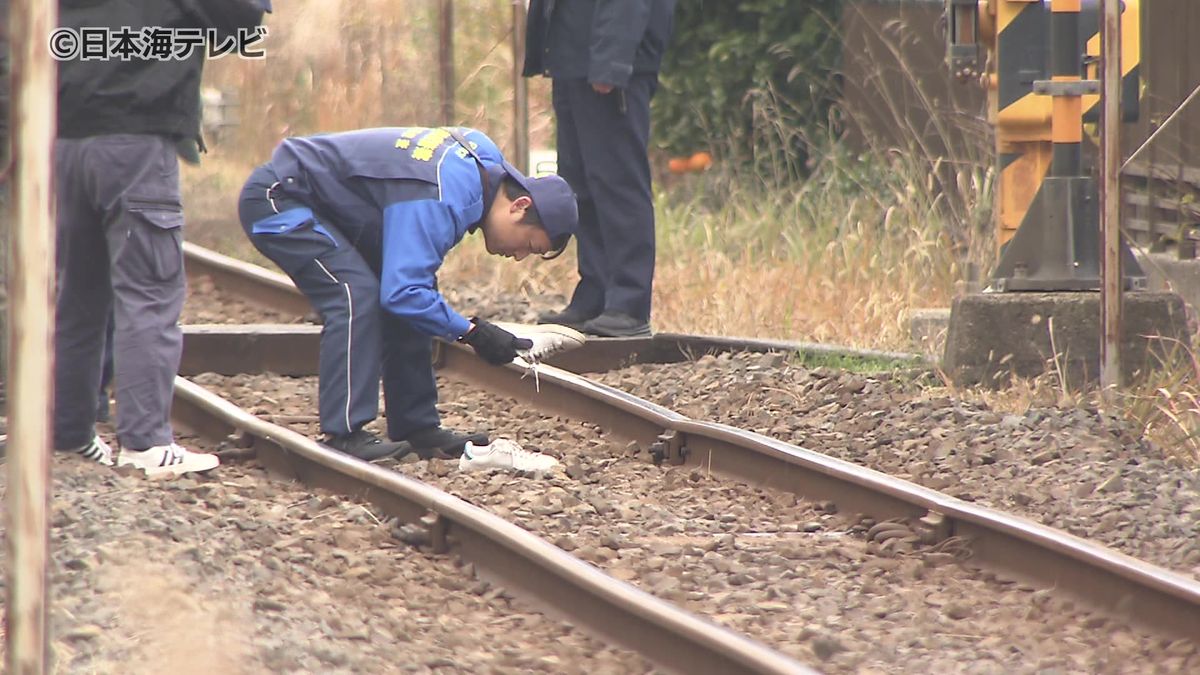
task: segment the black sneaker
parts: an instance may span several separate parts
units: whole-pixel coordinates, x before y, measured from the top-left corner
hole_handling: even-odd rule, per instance
[[[349,455],[369,462],[389,457],[410,449],[408,443],[401,441],[385,441],[364,429],[360,429],[350,434],[343,436],[326,435],[322,443],[329,447]]]
[[[621,312],[613,311],[607,311],[599,316],[584,323],[580,329],[583,333],[605,337],[651,337],[650,323],[646,320],[642,320]]]
[[[410,434],[405,440],[421,459],[455,459],[462,455],[467,441],[480,446],[490,445],[490,438],[485,434],[463,434],[439,427],[433,427]]]
[[[537,318],[537,323],[542,324],[554,324],[566,326],[578,330],[586,322],[598,316],[598,313],[592,313],[568,306],[560,312],[550,311],[539,314]]]

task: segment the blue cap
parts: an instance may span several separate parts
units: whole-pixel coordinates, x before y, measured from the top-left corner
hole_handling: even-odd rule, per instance
[[[505,172],[510,176],[530,194],[534,207],[549,238],[553,248],[552,253],[561,252],[566,246],[570,238],[576,231],[578,223],[578,208],[575,194],[567,182],[557,174],[534,178],[527,177],[505,160],[502,165]]]

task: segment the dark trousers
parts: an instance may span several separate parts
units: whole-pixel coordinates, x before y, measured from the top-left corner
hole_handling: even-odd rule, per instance
[[[182,248],[183,217],[180,198],[178,164],[173,141],[154,135],[108,135],[81,139],[59,139],[55,146],[57,202],[57,306],[54,431],[56,449],[76,448],[92,440],[106,338],[111,310],[114,330],[112,339],[118,440],[125,448],[142,449],[172,442],[170,414],[174,382],[182,351],[182,335],[178,322],[186,292]]]
[[[558,173],[573,187],[579,199],[579,229],[576,237],[580,278],[569,305],[588,314],[616,310],[646,321],[650,316],[655,257],[655,231],[650,172],[647,153],[650,124],[650,101],[657,87],[656,74],[634,74],[625,88],[606,95],[597,94],[585,79],[554,79],[552,97],[557,126]]]
[[[279,233],[254,226],[289,210],[309,208],[296,200],[268,191],[279,180],[268,164],[253,171],[239,199],[239,215],[244,229],[256,248],[288,274],[322,318],[319,371],[319,415],[321,432],[341,436],[357,430],[378,416],[380,379],[382,373],[388,437],[400,441],[414,432],[439,425],[436,382],[432,367],[432,339],[412,328],[404,319],[384,311],[379,304],[379,252],[358,250],[332,221],[315,214],[297,227]]]

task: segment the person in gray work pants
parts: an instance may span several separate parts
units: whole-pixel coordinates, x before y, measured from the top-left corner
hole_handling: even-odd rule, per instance
[[[111,306],[114,320],[113,342],[117,411],[118,463],[137,466],[150,474],[208,470],[218,465],[216,456],[189,452],[174,443],[169,419],[174,381],[182,351],[182,334],[178,323],[186,291],[182,249],[183,219],[175,143],[166,137],[148,134],[112,134],[77,139],[59,138],[54,149],[58,199],[57,265],[58,283],[54,432],[56,449],[76,451],[107,465],[103,443],[94,432],[106,330]]]
[[[183,219],[177,149],[182,142],[200,146],[200,83],[207,50],[202,46],[179,59],[147,54],[108,54],[101,58],[65,55],[58,62],[58,118],[55,160],[57,199],[57,306],[54,431],[54,447],[106,465],[133,466],[150,475],[173,475],[216,468],[219,462],[215,455],[190,452],[174,442],[170,419],[174,379],[181,359],[182,335],[178,323],[185,296],[182,238]],[[158,28],[202,30],[206,38],[224,40],[260,24],[269,0],[60,0],[59,27],[78,31]],[[118,449],[117,456],[95,431],[109,312],[113,317],[114,387]]]

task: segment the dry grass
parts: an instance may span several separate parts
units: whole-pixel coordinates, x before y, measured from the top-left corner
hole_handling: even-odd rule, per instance
[[[1171,456],[1183,463],[1192,466],[1200,464],[1200,362],[1197,356],[1195,345],[1186,345],[1173,341],[1167,341],[1161,350],[1167,355],[1160,357],[1160,363],[1139,382],[1110,396],[1112,408],[1142,430],[1145,436]]]
[[[208,64],[204,82],[236,96],[240,125],[216,148],[220,153],[248,164],[262,161],[278,141],[288,136],[378,126],[428,125],[441,122],[437,70],[437,3],[423,0],[298,0],[282,6],[267,18],[266,58],[258,62],[227,58]],[[460,0],[455,3],[455,123],[483,129],[508,151],[512,124],[511,0]],[[544,148],[552,135],[547,82],[540,78],[530,81],[531,146]]]

